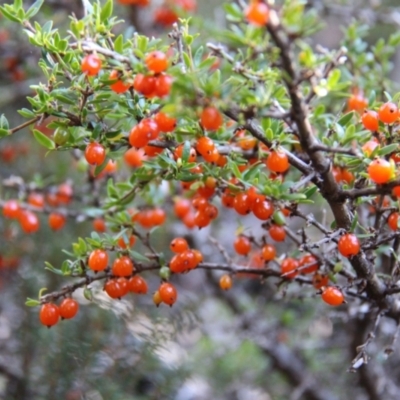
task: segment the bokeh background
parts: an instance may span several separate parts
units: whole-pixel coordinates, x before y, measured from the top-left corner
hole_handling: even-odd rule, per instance
[[[79,236],[88,236],[92,229],[91,221],[69,221],[65,229],[55,235],[47,226],[43,215],[41,231],[31,236],[23,235],[13,223],[0,219],[0,400],[127,400],[162,399],[193,400],[219,399],[224,400],[323,400],[346,399],[396,400],[400,398],[400,350],[387,359],[384,349],[391,342],[395,327],[394,321],[383,321],[377,338],[368,348],[372,361],[354,374],[347,371],[357,346],[364,342],[371,327],[371,319],[351,306],[330,310],[309,291],[302,296],[283,285],[251,279],[236,280],[233,291],[222,293],[218,287],[219,274],[199,271],[175,279],[180,289],[178,303],[172,308],[154,307],[151,296],[135,297],[111,302],[98,285],[93,286],[94,301],[87,301],[80,290],[75,294],[81,305],[78,317],[72,321],[65,321],[49,331],[38,323],[38,309],[25,307],[26,297],[37,298],[39,288],[57,289],[66,283],[63,279],[44,270],[44,259],[58,266],[64,259],[63,249],[69,250],[72,242]],[[25,181],[41,187],[73,181],[77,196],[84,196],[94,188],[70,154],[59,153],[49,154],[34,141],[27,129],[0,141],[0,199],[16,194]],[[25,121],[16,111],[29,105],[25,98],[33,92],[29,86],[45,80],[37,66],[40,50],[31,47],[21,28],[0,18],[0,114],[6,114],[12,127]],[[315,1],[308,1],[308,7],[315,7],[326,27],[313,38],[314,43],[331,48],[339,46],[342,36],[341,26],[356,18],[372,28],[367,40],[372,43],[400,28],[400,12],[395,1]],[[166,249],[172,236],[185,235],[194,247],[202,248],[206,260],[218,261],[222,257],[219,250],[208,238],[213,237],[231,251],[237,220],[233,212],[211,228],[193,234],[168,215],[168,226],[157,231],[153,239],[155,248]],[[127,22],[118,29],[135,29],[150,35],[165,36],[167,32],[152,23],[152,10],[116,5],[116,13]],[[213,40],[213,30],[227,26],[221,1],[199,0],[197,16],[204,16],[204,23],[196,22],[193,29]],[[52,20],[62,33],[66,31],[67,15],[71,12],[82,13],[81,1],[53,1],[47,0],[40,15],[42,21]],[[394,58],[393,81],[400,81],[399,54]],[[160,281],[157,275],[146,274],[153,292]],[[251,227],[252,221],[250,217],[243,224]],[[137,251],[145,251],[137,244]]]

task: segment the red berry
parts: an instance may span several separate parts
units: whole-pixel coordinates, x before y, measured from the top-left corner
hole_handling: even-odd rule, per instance
[[[49,215],[49,217],[48,222],[51,229],[55,230],[59,230],[63,228],[66,222],[66,217],[62,214],[54,212]]]
[[[65,298],[61,303],[59,307],[59,313],[61,318],[66,319],[70,319],[75,317],[79,309],[79,303],[75,300],[71,298]]]
[[[36,214],[28,210],[24,210],[20,212],[18,219],[21,227],[24,232],[28,234],[36,232],[39,229],[40,225],[39,220]]]
[[[350,257],[358,254],[360,250],[360,244],[359,240],[356,235],[350,233],[349,233],[342,235],[338,242],[338,249],[341,254],[345,257]]]
[[[107,267],[108,263],[108,255],[106,251],[99,249],[97,249],[92,251],[89,257],[88,261],[88,265],[90,269],[97,272],[99,271],[103,271]]]
[[[44,196],[42,193],[33,192],[28,195],[27,202],[34,207],[41,208],[43,208],[45,203]],[[57,204],[55,205],[58,205],[58,201]]]
[[[102,63],[99,57],[95,54],[90,54],[85,56],[82,60],[81,67],[82,72],[89,76],[95,76],[99,73],[100,69],[101,71]]]
[[[299,261],[293,258],[287,258],[282,261],[281,266],[281,274],[285,277],[291,279],[295,278],[298,274],[299,272],[296,270],[300,267]]]
[[[170,75],[165,74],[161,74],[154,78],[156,79],[155,80],[154,95],[161,98],[168,96],[171,90],[173,79]]]
[[[171,306],[176,302],[177,298],[177,292],[176,288],[170,283],[166,282],[161,284],[158,291],[162,302]]]
[[[106,156],[106,152],[104,146],[96,142],[92,142],[87,145],[87,146],[85,150],[85,158],[87,162],[91,165],[101,165],[104,163]]]
[[[378,116],[380,120],[381,121],[386,124],[391,124],[395,122],[398,119],[399,115],[399,111],[397,105],[391,102],[387,102],[380,107],[378,111]]]
[[[132,275],[134,268],[133,263],[129,257],[125,256],[121,256],[114,261],[112,268],[112,274],[115,276],[122,277],[126,277]]]
[[[378,184],[383,184],[388,182],[392,178],[393,172],[392,166],[389,161],[383,158],[377,158],[370,163],[367,170],[370,179],[374,182]]]
[[[249,239],[247,237],[243,236],[239,236],[235,239],[234,243],[234,247],[236,252],[240,255],[245,255],[245,256],[250,252],[251,248],[251,243]]]
[[[388,218],[388,224],[391,230],[396,231],[400,228],[398,228],[398,222],[399,214],[398,212],[394,212],[390,214]]]
[[[46,303],[41,306],[39,317],[42,324],[50,328],[52,326],[53,326],[58,323],[60,315],[59,310],[59,309],[56,304],[50,303]]]
[[[338,288],[330,286],[324,289],[321,295],[323,301],[332,306],[338,306],[344,303],[344,295]]]
[[[18,200],[11,199],[7,201],[6,201],[3,206],[3,216],[6,218],[15,219],[19,217],[21,210]]]
[[[215,107],[210,106],[203,109],[203,110],[200,117],[200,122],[204,129],[209,130],[217,130],[222,126],[223,122],[223,118],[221,114]]]
[[[158,51],[154,51],[150,53],[145,57],[145,63],[148,69],[153,72],[156,73],[160,73],[166,70],[168,66],[168,61],[167,57],[164,52]]]
[[[147,294],[148,290],[148,286],[146,280],[140,276],[136,275],[131,278],[130,278],[128,282],[129,288],[130,291],[137,294]]]

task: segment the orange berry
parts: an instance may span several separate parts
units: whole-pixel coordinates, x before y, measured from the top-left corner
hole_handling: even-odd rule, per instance
[[[252,205],[252,211],[253,213],[258,219],[263,220],[268,220],[272,215],[274,211],[274,207],[272,203],[263,196],[258,196],[254,201]]]
[[[378,111],[378,116],[380,120],[381,121],[386,124],[391,124],[395,122],[398,119],[399,115],[399,111],[397,105],[391,102],[387,102],[380,107]]]
[[[66,217],[62,214],[54,212],[49,215],[48,222],[51,229],[55,230],[59,230],[63,228],[66,222]]]
[[[344,295],[338,288],[330,286],[324,289],[321,295],[323,301],[332,306],[338,306],[344,303]]]
[[[219,285],[222,290],[228,290],[232,288],[232,284],[233,284],[231,276],[227,274],[225,274],[221,276],[219,281]]]
[[[166,218],[166,213],[163,209],[159,208],[156,208],[151,211],[151,219],[152,225],[157,226],[161,225],[165,222]]]
[[[107,268],[108,262],[108,255],[106,251],[100,249],[96,249],[91,252],[89,256],[88,263],[89,268],[95,272],[102,271]]]
[[[125,278],[122,278],[122,280],[116,279],[111,279],[106,282],[104,286],[104,289],[108,295],[110,297],[114,299],[119,299],[125,295],[127,291],[127,288],[129,292],[127,281],[128,282]],[[126,284],[125,286],[125,282],[126,280]]]
[[[130,235],[128,241],[128,243],[126,243],[124,237],[121,237],[119,238],[117,243],[118,245],[121,249],[126,249],[129,245],[129,247],[133,247],[135,243],[136,239],[136,237],[132,235]]]
[[[211,221],[211,218],[205,213],[201,211],[197,211],[194,216],[194,225],[201,229],[209,225]]]
[[[209,106],[204,109],[201,113],[200,118],[200,122],[204,129],[214,131],[212,130],[217,130],[222,126],[223,122],[223,118],[221,114],[215,107]]]
[[[272,261],[276,256],[276,250],[274,246],[270,244],[267,244],[263,246],[261,255],[264,260],[268,262],[268,261]]]
[[[46,303],[41,306],[39,317],[42,324],[50,328],[52,326],[53,326],[58,323],[60,315],[59,309],[58,306],[52,303]]]
[[[166,70],[168,66],[168,60],[164,52],[158,51],[154,51],[146,55],[145,59],[145,63],[148,69],[153,72],[156,73],[160,73]]]
[[[188,199],[180,198],[182,199],[177,199],[174,204],[174,211],[176,216],[181,219],[185,217],[190,211],[191,204],[189,200]]]
[[[93,229],[97,232],[102,233],[106,231],[106,224],[104,219],[99,217],[93,220]]]
[[[248,22],[256,26],[263,26],[267,24],[269,19],[269,9],[267,5],[265,3],[256,1],[252,1],[245,11],[245,16]]]
[[[345,257],[349,257],[354,256],[358,254],[360,250],[360,244],[359,240],[356,235],[351,233],[347,233],[340,237],[339,241],[338,242],[338,249],[341,254]]]
[[[392,191],[393,195],[399,198],[400,196],[400,186],[395,186]]]
[[[375,132],[378,131],[379,127],[378,117],[378,113],[374,111],[369,111],[365,110],[361,118],[361,121],[365,129]]]
[[[274,241],[280,242],[285,240],[286,236],[286,232],[284,228],[284,227],[274,224],[269,228],[269,234]]]
[[[114,83],[110,84],[110,89],[116,93],[120,94],[124,93],[129,90],[130,86],[129,84],[125,84],[122,80],[118,79],[119,77],[119,73],[117,70],[113,70],[110,74],[109,79],[115,81]]]
[[[239,193],[234,197],[233,206],[233,207],[237,213],[241,215],[245,215],[249,214],[251,210],[251,206],[250,204],[248,195],[245,193]]]
[[[99,57],[95,54],[90,54],[85,56],[82,60],[81,67],[82,72],[89,76],[96,76],[100,72],[102,65],[102,63]]]
[[[365,110],[365,109],[368,105],[368,101],[360,94],[353,94],[348,100],[348,111],[354,111],[361,112]]]
[[[128,256],[122,256],[114,260],[112,267],[112,271],[111,271],[114,276],[123,277],[131,276],[134,270],[133,262],[131,260]]]
[[[398,226],[399,213],[398,212],[394,212],[390,214],[388,218],[388,225],[393,231],[397,231],[399,229]]]
[[[315,256],[311,255],[312,254],[307,254],[301,258],[299,262],[299,266],[302,267],[299,271],[303,274],[309,274],[313,273],[317,271],[319,266],[318,261]]]
[[[129,290],[134,293],[139,294],[147,294],[148,290],[148,285],[145,279],[138,275],[134,275],[136,276],[131,277],[128,282]]]
[[[154,119],[158,126],[160,131],[165,133],[174,131],[176,127],[177,123],[175,118],[171,117],[170,117],[166,114],[162,112],[158,112],[158,113],[154,115]]]
[[[163,301],[161,297],[160,292],[158,289],[154,294],[152,299],[153,299],[154,304],[158,307],[162,302]]]
[[[59,313],[61,318],[66,319],[71,319],[75,317],[78,312],[79,308],[79,303],[75,300],[71,298],[65,298],[61,303],[59,307]]]
[[[101,165],[104,163],[106,156],[106,152],[104,146],[96,142],[92,142],[87,145],[87,146],[85,150],[85,158],[87,162],[91,165]]]
[[[125,152],[124,156],[124,160],[127,165],[133,168],[137,168],[142,166],[143,165],[143,161],[146,158],[143,149],[137,149],[133,147],[132,147]]]
[[[374,140],[368,140],[362,147],[362,151],[369,157],[378,146],[379,148],[379,144]]]
[[[186,240],[183,238],[178,237],[178,238],[173,239],[170,244],[170,248],[172,252],[177,253],[181,253],[190,248]]]
[[[57,189],[57,199],[60,204],[68,204],[71,202],[73,195],[73,189],[71,185],[67,183],[62,183],[64,184],[59,185]]]
[[[177,292],[176,288],[170,283],[166,282],[161,284],[158,291],[159,291],[160,297],[162,301],[163,302],[171,306],[176,302],[177,298]]]
[[[327,275],[323,275],[317,272],[316,272],[313,277],[312,283],[313,281],[313,287],[316,289],[320,289],[325,286],[327,286],[329,282],[329,278]]]
[[[367,170],[369,177],[374,183],[381,184],[387,183],[391,178],[393,173],[392,166],[389,161],[383,158],[377,158],[370,163]]]
[[[243,236],[238,236],[235,240],[233,245],[235,250],[239,255],[243,255],[245,256],[250,252],[251,248],[251,243],[249,239],[247,237]]]
[[[271,151],[266,161],[266,164],[269,169],[273,172],[278,173],[283,173],[287,171],[289,169],[290,165],[286,153],[279,151]]]
[[[174,159],[177,160],[180,158],[181,160],[183,157],[183,152],[185,144],[181,144],[175,149],[174,154]],[[192,147],[190,147],[188,157],[186,161],[190,163],[192,163],[196,162],[197,155],[196,150]]]
[[[144,95],[145,96],[152,96],[155,90],[156,82],[156,78],[153,76],[146,76],[142,74],[137,74],[134,79],[133,86],[134,90]]]

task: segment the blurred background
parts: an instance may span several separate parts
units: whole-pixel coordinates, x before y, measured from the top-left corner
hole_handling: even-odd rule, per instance
[[[47,227],[45,216],[41,216],[41,230],[33,235],[23,235],[14,223],[0,219],[0,400],[127,400],[162,399],[191,400],[269,400],[400,399],[400,354],[398,350],[388,359],[383,349],[392,341],[396,326],[389,319],[381,323],[377,339],[367,348],[373,361],[353,374],[347,371],[357,346],[364,342],[371,327],[371,319],[350,304],[340,309],[329,309],[308,290],[303,297],[299,289],[253,279],[237,279],[231,292],[221,292],[217,286],[220,274],[194,270],[190,275],[173,278],[179,288],[179,300],[173,308],[154,307],[151,295],[131,297],[118,301],[111,301],[99,285],[93,285],[93,302],[86,300],[79,289],[75,294],[81,305],[77,319],[62,322],[51,330],[39,325],[37,308],[27,308],[24,303],[27,297],[37,298],[39,288],[59,289],[66,281],[44,269],[44,260],[59,266],[65,257],[62,249],[68,249],[78,236],[87,237],[92,230],[92,221],[68,221],[66,228],[55,234]],[[73,182],[76,196],[85,196],[94,186],[69,154],[57,153],[49,154],[34,141],[28,129],[0,141],[0,199],[16,196],[26,182],[32,182],[31,189]],[[0,114],[5,114],[13,127],[25,121],[16,111],[29,105],[25,98],[33,93],[29,86],[45,80],[37,65],[41,51],[30,46],[20,27],[0,17]],[[341,26],[356,18],[372,27],[367,40],[372,43],[400,28],[400,16],[397,1],[316,1],[307,2],[307,7],[315,7],[326,27],[313,38],[314,42],[330,48],[338,46],[342,38]],[[217,262],[222,259],[219,249],[208,239],[214,237],[231,252],[237,220],[229,210],[227,216],[217,224],[196,234],[181,226],[169,214],[168,226],[157,231],[152,242],[157,249],[164,250],[173,236],[183,235],[189,238],[194,247],[203,249],[205,260]],[[153,0],[150,7],[144,8],[116,3],[116,14],[127,22],[118,29],[135,29],[149,35],[164,36],[169,30],[153,19],[161,3]],[[195,22],[193,29],[213,39],[212,30],[226,25],[221,1],[199,0],[196,15],[204,17],[204,22]],[[65,33],[68,13],[82,14],[81,2],[77,0],[47,0],[39,17],[43,22],[51,19],[56,27]],[[150,272],[147,277],[151,293],[158,287],[159,277]],[[394,59],[393,80],[400,81],[399,55]],[[252,221],[250,217],[243,224],[251,227]],[[238,258],[238,262],[246,263],[250,260]],[[137,252],[145,251],[137,244]]]

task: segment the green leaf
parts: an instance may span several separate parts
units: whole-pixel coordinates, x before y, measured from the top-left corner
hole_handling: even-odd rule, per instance
[[[352,223],[350,228],[350,232],[354,232],[354,231],[356,228],[358,221],[358,213],[356,212],[353,218]]]
[[[50,139],[39,131],[35,129],[33,130],[33,134],[37,142],[41,145],[50,150],[56,149],[55,148],[55,143]]]
[[[342,117],[341,117],[337,123],[343,127],[347,125],[352,119],[354,115],[354,112],[352,111],[346,114]]]
[[[10,131],[9,130],[0,128],[0,138],[10,135]]]
[[[114,47],[115,51],[121,54],[123,53],[123,36],[121,33],[116,39],[114,43]]]
[[[16,16],[5,8],[6,7],[0,7],[0,9],[3,15],[8,19],[13,22],[21,22],[21,20]]]
[[[191,146],[190,141],[186,140],[184,144],[182,155],[182,161],[186,163],[188,162],[190,154]]]
[[[129,252],[132,257],[133,258],[137,260],[137,261],[148,262],[150,261],[150,259],[143,255],[133,250],[129,250]]]
[[[26,108],[22,108],[24,109],[18,110],[18,112],[22,117],[27,118],[34,118],[35,116],[35,114],[30,110]]]
[[[35,307],[40,305],[41,304],[40,301],[34,299],[28,298],[27,299],[25,303],[26,306],[31,307]]]
[[[382,148],[376,150],[378,151],[375,153],[381,156],[382,156],[395,152],[399,150],[399,146],[396,142],[396,144],[391,144]]]
[[[280,196],[281,198],[281,199],[293,201],[291,200],[306,200],[307,198],[305,194],[301,193],[285,193]]]
[[[36,0],[32,5],[27,11],[25,15],[25,18],[28,19],[32,17],[37,14],[44,2],[44,0]]]
[[[46,265],[45,269],[50,271],[58,275],[64,275],[61,270],[57,269],[48,262],[45,262],[45,266]]]
[[[113,0],[108,0],[104,6],[101,11],[100,18],[102,22],[104,22],[112,16],[113,10]]]
[[[90,289],[86,287],[85,288],[83,292],[84,296],[88,301],[92,301],[93,299],[93,294],[91,290],[92,289]]]

